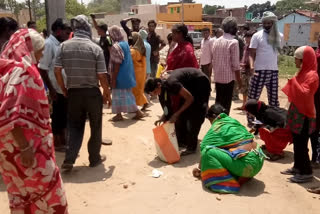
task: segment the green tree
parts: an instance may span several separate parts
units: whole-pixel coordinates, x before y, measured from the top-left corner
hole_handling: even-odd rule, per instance
[[[257,17],[259,16],[261,17],[264,12],[268,11],[275,12],[276,8],[276,5],[272,5],[270,1],[268,1],[262,4],[253,4],[248,8],[248,12],[249,12],[253,13],[253,17]]]
[[[307,4],[305,3],[310,1],[308,0],[281,0],[276,3],[276,11],[277,15],[284,15],[289,13],[293,11],[294,10],[301,9],[305,9],[315,11],[317,11],[318,6],[314,4]]]
[[[215,5],[211,6],[209,5],[205,5],[203,9],[203,12],[204,14],[213,15],[215,14],[217,9],[222,9],[225,7],[223,6]]]
[[[90,13],[97,13],[104,12],[108,14],[120,13],[120,0],[91,0],[91,1],[88,5],[88,9]]]
[[[76,0],[66,0],[66,18],[69,19],[73,18],[75,16],[82,14],[88,15],[88,11],[85,5],[81,4]]]

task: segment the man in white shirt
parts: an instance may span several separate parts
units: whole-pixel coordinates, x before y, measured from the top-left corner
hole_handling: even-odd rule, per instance
[[[209,79],[210,83],[211,82],[212,70],[212,50],[214,39],[210,38],[210,30],[209,28],[205,28],[202,30],[202,34],[203,38],[201,42],[201,53],[200,60],[201,70],[206,74]]]
[[[250,64],[250,69],[252,74],[254,74],[250,81],[250,85],[248,94],[248,98],[251,99],[259,100],[262,90],[265,85],[267,89],[269,105],[279,107],[278,94],[278,55],[279,51],[282,47],[283,35],[278,31],[277,24],[277,16],[270,12],[264,12],[262,17],[263,29],[253,35],[250,45],[250,58],[249,56]],[[248,126],[251,127],[254,119],[248,115]]]
[[[50,97],[52,101],[52,112],[51,116],[52,122],[52,131],[54,136],[55,150],[62,152],[65,150],[66,139],[65,139],[67,123],[67,99],[63,96],[63,92],[59,86],[55,77],[54,70],[57,52],[60,47],[60,43],[68,39],[71,30],[67,24],[59,17],[52,25],[52,34],[46,39],[45,44],[45,48],[43,54],[43,56],[40,61],[38,67],[43,80],[49,91]]]

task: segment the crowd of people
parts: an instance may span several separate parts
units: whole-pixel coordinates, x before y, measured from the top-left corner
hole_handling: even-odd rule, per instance
[[[187,26],[183,24],[174,25],[168,37],[169,49],[160,78],[156,78],[161,50],[167,45],[155,31],[157,24],[154,20],[149,20],[147,28],[140,26],[141,20],[133,18],[123,20],[119,23],[127,36],[126,40],[119,27],[114,25],[109,28],[106,24],[96,21],[95,15],[91,15],[92,23],[100,38],[95,42],[88,16],[80,15],[72,18],[70,24],[59,18],[51,25],[51,34],[47,37],[36,32],[33,22],[28,23],[28,29],[19,29],[16,21],[10,18],[0,18],[0,46],[1,50],[0,65],[0,172],[7,187],[12,213],[68,213],[66,200],[59,169],[56,163],[54,152],[65,152],[65,158],[61,170],[71,171],[82,145],[86,120],[89,120],[91,134],[88,143],[89,167],[95,167],[105,161],[107,157],[100,153],[102,142],[102,117],[103,103],[112,108],[114,116],[110,121],[117,122],[124,120],[123,113],[135,113],[134,120],[139,120],[145,117],[152,99],[158,96],[163,112],[162,118],[155,122],[157,126],[167,122],[174,123],[181,156],[194,154],[198,146],[198,136],[205,117],[211,122],[212,126],[200,144],[201,160],[198,167],[193,172],[194,176],[202,179],[205,186],[214,192],[227,193],[237,193],[244,182],[253,177],[262,169],[265,157],[275,161],[283,157],[283,151],[289,142],[294,144],[294,166],[280,173],[292,176],[289,181],[297,183],[312,181],[312,169],[319,167],[320,157],[319,133],[320,109],[318,82],[320,53],[319,48],[316,52],[310,47],[304,46],[297,49],[294,56],[298,72],[286,85],[282,90],[287,95],[290,106],[288,110],[279,108],[278,91],[278,55],[283,43],[283,37],[277,27],[277,17],[270,12],[264,12],[262,19],[263,29],[257,32],[246,28],[244,32],[239,33],[237,21],[232,17],[228,17],[223,20],[221,28],[216,30],[215,37],[211,37],[210,29],[206,28],[202,29],[201,55],[199,61],[196,57],[192,39],[189,35]],[[247,111],[247,127],[229,116],[233,99],[239,88],[243,96],[243,105],[235,110]],[[265,85],[267,89],[269,105],[259,101],[262,90]],[[215,86],[216,94],[215,104],[209,107],[212,82]],[[266,144],[262,147],[254,141],[254,134],[259,134]],[[310,137],[312,144],[312,158],[310,162],[308,152],[308,141]],[[312,189],[311,192],[319,193],[320,189]],[[130,20],[132,24],[132,30],[127,25]],[[247,128],[255,128],[252,134]],[[39,200],[47,206],[39,206]]]

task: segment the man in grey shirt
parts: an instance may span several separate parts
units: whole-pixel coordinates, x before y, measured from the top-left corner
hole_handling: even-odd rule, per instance
[[[62,90],[65,97],[68,97],[68,123],[69,133],[68,146],[65,159],[61,169],[70,170],[72,169],[82,144],[85,126],[86,117],[88,114],[91,130],[91,136],[88,143],[88,147],[90,167],[94,167],[106,160],[105,156],[100,154],[102,138],[102,114],[103,102],[110,105],[111,101],[110,93],[106,75],[107,71],[103,51],[98,45],[91,41],[91,27],[86,16],[80,15],[71,20],[71,25],[74,31],[74,38],[61,44],[60,50],[57,55],[55,73],[58,83]],[[62,73],[62,68],[66,69],[67,85],[64,84]],[[101,93],[99,87],[99,80],[103,90],[103,96]]]

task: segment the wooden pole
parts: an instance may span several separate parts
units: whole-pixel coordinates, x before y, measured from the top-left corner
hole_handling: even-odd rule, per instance
[[[34,20],[32,18],[32,13],[31,4],[31,0],[27,0],[27,2],[29,10],[29,17],[30,21]]]

